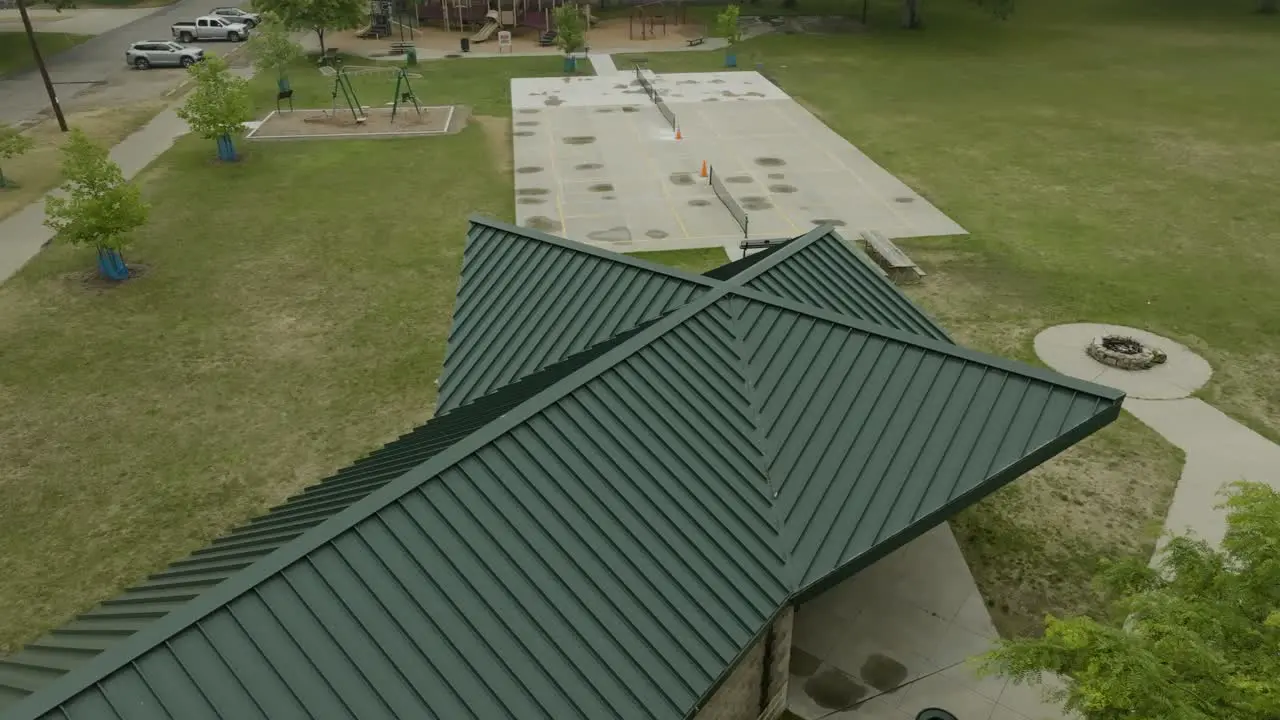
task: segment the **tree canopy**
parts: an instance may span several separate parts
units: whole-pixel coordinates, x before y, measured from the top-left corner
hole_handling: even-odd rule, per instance
[[[272,14],[282,22],[285,27],[291,30],[303,30],[314,31],[319,38],[321,54],[325,53],[325,33],[329,30],[341,30],[355,28],[367,21],[369,13],[369,3],[365,0],[253,0],[253,8],[260,12]]]
[[[580,8],[575,4],[565,4],[557,7],[553,12],[557,34],[555,40],[557,46],[567,55],[582,50],[585,45],[585,19]]]
[[[270,13],[265,13],[261,23],[255,28],[248,42],[248,50],[253,59],[255,69],[261,73],[274,73],[280,80],[286,76],[288,67],[304,53],[301,46],[294,41],[289,30],[279,18]]]
[[[0,124],[0,161],[4,161],[25,153],[31,149],[33,145],[32,139],[16,128]],[[8,184],[3,172],[3,163],[0,163],[0,188],[8,187]]]
[[[230,73],[226,61],[217,56],[210,56],[205,61],[191,65],[187,71],[196,79],[196,85],[178,112],[179,116],[191,126],[192,130],[202,137],[212,139],[239,134],[243,129],[243,123],[253,117],[247,81]]]
[[[51,194],[46,200],[46,223],[60,238],[77,245],[88,245],[99,249],[119,250],[124,247],[131,232],[147,221],[148,209],[137,186],[125,180],[119,166],[109,158],[107,149],[91,141],[81,130],[73,128],[62,150],[63,194]]]
[[[1001,642],[986,658],[986,668],[1023,680],[1037,678],[1043,671],[1056,673],[1067,681],[1058,699],[1090,720],[1274,720],[1280,716],[1280,492],[1264,484],[1240,482],[1227,492],[1228,530],[1219,549],[1191,536],[1172,537],[1153,568],[1137,562],[1112,563],[1099,575],[1099,588],[1110,600],[1111,615],[1103,619],[1048,617],[1044,637]]]

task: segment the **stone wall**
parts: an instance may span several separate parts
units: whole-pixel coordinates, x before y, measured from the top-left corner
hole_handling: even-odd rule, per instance
[[[769,702],[767,714],[761,716],[761,700],[771,701],[778,697],[786,698],[792,627],[792,610],[788,607],[780,615],[769,632],[769,638],[762,637],[739,661],[728,677],[695,716],[695,720],[771,720],[785,708],[785,702]],[[771,643],[771,658],[766,672],[766,643]],[[768,695],[762,695],[762,685],[768,681]]]

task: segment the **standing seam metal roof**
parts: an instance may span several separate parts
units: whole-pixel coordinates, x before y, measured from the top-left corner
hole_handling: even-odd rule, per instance
[[[608,345],[466,437],[33,697],[14,712],[13,718],[391,717],[674,718],[690,715],[780,606],[862,566],[1116,418],[1122,393],[746,289],[724,286]]]

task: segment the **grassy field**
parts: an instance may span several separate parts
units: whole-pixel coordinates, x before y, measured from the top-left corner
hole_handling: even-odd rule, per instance
[[[211,142],[186,138],[142,176],[154,217],[127,256],[146,273],[123,287],[105,289],[85,280],[92,253],[55,245],[0,288],[0,485],[6,501],[0,525],[0,651],[15,646],[430,416],[468,213],[512,217],[507,77],[558,74],[558,57],[424,62],[414,86],[427,104],[458,103],[471,107],[473,124],[456,136],[403,140],[242,144],[243,162],[221,167]],[[1165,17],[1153,17],[1155,0],[1070,5],[1035,0],[1001,24],[970,3],[926,7],[927,31],[893,31],[891,6],[878,7],[871,33],[830,37],[778,36],[744,43],[739,62],[762,62],[770,75],[842,133],[970,229],[972,237],[908,243],[931,275],[913,294],[966,344],[1028,360],[1033,333],[1059,321],[1102,320],[1137,325],[1179,338],[1207,356],[1218,371],[1205,398],[1276,437],[1280,432],[1280,360],[1273,351],[1280,315],[1259,310],[1280,305],[1276,252],[1280,210],[1267,195],[1280,172],[1276,98],[1263,91],[1280,50],[1272,25],[1235,8],[1163,4]],[[1030,632],[1045,611],[1089,611],[1094,605],[1084,588],[1098,557],[1149,551],[1181,458],[1143,426],[1128,418],[954,523],[1003,631]],[[291,73],[297,107],[328,106],[329,88],[312,67]],[[649,54],[655,69],[714,69],[719,53]],[[395,84],[388,76],[356,79],[365,105],[389,101]],[[723,262],[702,252],[657,257],[697,272]],[[262,109],[274,105],[274,77],[254,81]]]
[[[4,76],[34,67],[34,61],[31,54],[29,42],[24,32],[0,31],[0,79]],[[88,40],[90,36],[61,33],[41,33],[36,33],[37,44],[45,58]]]

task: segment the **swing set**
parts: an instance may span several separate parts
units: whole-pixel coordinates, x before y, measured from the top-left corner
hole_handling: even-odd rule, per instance
[[[411,104],[420,118],[422,114],[422,107],[410,82],[411,77],[422,78],[418,73],[409,73],[402,67],[352,66],[337,66],[339,67],[322,66],[319,71],[324,75],[333,77],[334,81],[331,92],[331,106],[328,116],[332,119],[336,119],[339,112],[339,95],[357,125],[363,124],[369,119],[351,81],[352,76],[391,72],[395,74],[395,88],[391,105],[391,120],[393,124],[402,104],[406,107]]]

